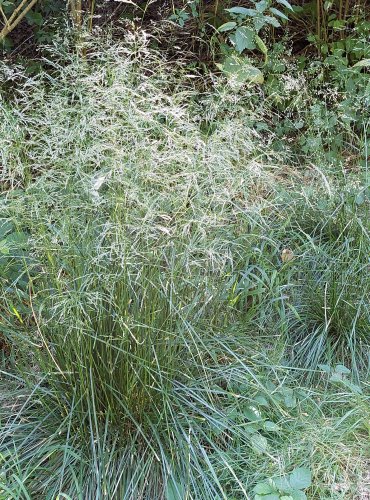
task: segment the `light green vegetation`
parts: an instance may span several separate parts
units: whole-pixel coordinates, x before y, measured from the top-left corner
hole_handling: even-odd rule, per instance
[[[181,62],[170,65],[138,38],[121,44],[95,45],[86,57],[52,53],[52,72],[29,78],[18,68],[2,67],[8,82],[18,82],[12,100],[1,100],[0,140],[2,185],[0,238],[1,332],[10,355],[4,360],[0,442],[1,498],[196,499],[356,498],[363,484],[369,452],[368,355],[369,325],[369,260],[368,173],[366,161],[343,167],[346,158],[339,155],[338,165],[327,159],[327,144],[302,158],[284,133],[279,138],[274,131],[274,115],[255,87],[232,89],[221,77],[204,93],[202,77],[190,78]],[[348,129],[353,147],[360,148],[367,136]]]

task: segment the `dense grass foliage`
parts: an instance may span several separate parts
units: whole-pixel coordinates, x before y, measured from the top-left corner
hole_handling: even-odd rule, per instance
[[[361,150],[347,169],[340,149],[338,166],[328,153],[328,142],[304,159],[291,143],[291,129],[277,132],[274,127],[280,110],[263,100],[256,87],[234,87],[221,77],[214,77],[213,88],[204,92],[203,77],[190,73],[182,61],[170,64],[141,38],[129,36],[123,44],[95,43],[84,56],[50,50],[49,71],[29,78],[20,66],[2,66],[5,90],[11,81],[15,89],[10,99],[4,89],[1,103],[1,155],[0,284],[2,297],[0,330],[3,354],[0,456],[2,498],[213,499],[263,498],[268,488],[276,498],[353,498],[363,487],[368,435],[369,255],[368,172],[362,149],[366,126],[346,130],[353,149]],[[295,138],[299,142],[308,131],[305,127]]]

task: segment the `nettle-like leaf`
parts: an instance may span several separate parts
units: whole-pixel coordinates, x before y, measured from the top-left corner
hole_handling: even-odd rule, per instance
[[[293,8],[291,4],[286,0],[276,0],[277,2],[278,3],[284,6],[290,10],[293,11]]]
[[[0,238],[2,238],[14,230],[14,227],[12,223],[10,223],[7,219],[3,219],[1,220],[0,221]]]
[[[257,483],[253,490],[255,493],[261,495],[265,495],[276,492],[276,491],[272,485],[270,483],[266,482],[259,482],[261,483]]]
[[[275,8],[272,7],[268,10],[272,13],[276,16],[277,16],[285,20],[289,20],[289,19],[284,13],[279,10]]]
[[[42,14],[39,12],[29,11],[25,16],[28,22],[31,26],[36,25],[36,26],[40,26],[42,25],[44,20]]]
[[[256,47],[254,40],[255,36],[254,32],[250,29],[244,26],[241,26],[236,30],[235,35],[235,46],[238,52],[241,53],[246,49],[250,50],[254,50]]]
[[[269,3],[268,4],[267,0],[261,0],[255,4],[256,9],[259,13],[263,13],[268,7]]]
[[[255,29],[257,33],[265,26],[266,23],[265,16],[260,15],[253,18],[253,22]]]
[[[239,56],[235,54],[230,56],[225,59],[223,63],[217,65],[232,81],[238,84],[242,84],[247,82],[259,84],[262,84],[264,80],[263,74],[260,70],[249,63],[248,59]]]
[[[264,20],[269,24],[277,28],[280,27],[281,27],[281,25],[277,19],[271,16],[264,16]]]
[[[302,490],[303,490],[311,486],[312,481],[312,477],[311,472],[308,468],[304,467],[299,467],[294,469],[292,473],[287,476],[283,476],[272,479],[272,483],[277,490],[298,500],[307,498],[306,496]]]
[[[4,255],[9,255],[10,251],[8,243],[6,239],[4,239],[0,241],[0,253]]]
[[[286,476],[283,476],[275,478],[272,481],[275,487],[279,490],[286,493],[291,491],[291,488],[292,490],[289,480],[290,479]]]
[[[237,25],[237,23],[232,21],[233,22],[227,22],[220,26],[218,29],[219,32],[225,32],[233,30]]]
[[[28,244],[29,238],[27,234],[23,232],[12,232],[12,233],[8,235],[6,239],[7,243],[9,246],[9,248],[14,250],[27,248]]]
[[[258,432],[255,432],[251,437],[251,443],[253,448],[256,453],[260,455],[266,452],[268,448],[268,444],[267,439]]]
[[[248,17],[253,17],[257,15],[258,15],[258,11],[254,9],[252,9],[241,7],[231,7],[233,8],[225,9],[225,10],[233,14],[240,15],[245,17],[250,16]]]
[[[276,391],[275,397],[281,401],[283,403],[284,403],[287,408],[294,408],[297,404],[297,397],[296,392],[292,389],[288,387],[282,387],[277,393]]]
[[[17,252],[21,253],[21,251],[27,247],[28,241],[28,237],[25,233],[21,232],[12,232],[4,238],[0,240],[0,253],[4,255],[8,255],[11,253]]]
[[[288,495],[290,496],[285,496],[285,500],[289,499],[290,500],[307,500],[307,497],[305,493],[301,490],[294,490]],[[284,497],[280,497],[280,500],[284,500]]]

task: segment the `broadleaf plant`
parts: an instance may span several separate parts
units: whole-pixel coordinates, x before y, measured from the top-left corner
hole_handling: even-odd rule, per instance
[[[274,0],[261,0],[259,1],[254,1],[254,8],[247,8],[239,6],[232,7],[224,10],[230,15],[231,19],[223,24],[218,29],[218,33],[227,33],[227,39],[236,52],[241,56],[247,51],[253,51],[257,49],[265,56],[265,60],[267,60],[268,50],[265,43],[259,34],[263,29],[271,26],[275,28],[281,27],[281,22],[285,22],[289,20],[288,16],[274,5]],[[223,64],[219,65],[220,69],[229,76],[232,75],[239,83],[247,81],[260,84],[264,81],[263,76],[259,69],[252,65],[248,61],[247,65],[249,69],[245,72],[245,65],[241,59],[236,57],[232,54],[227,56]],[[276,2],[286,8],[292,10],[290,3],[285,0],[282,2]],[[230,58],[233,58],[232,71],[230,71]]]
[[[304,490],[310,487],[312,482],[312,475],[310,469],[303,467],[296,467],[289,475],[273,478],[257,483],[253,490],[255,494],[254,500],[274,500],[272,499],[281,500],[305,500],[307,497]]]
[[[272,0],[261,0],[257,2],[254,0],[254,8],[236,7],[225,9],[229,14],[232,20],[225,23],[218,28],[219,33],[233,31],[229,35],[229,40],[235,48],[237,52],[241,53],[245,50],[254,50],[257,46],[265,55],[265,51],[261,49],[261,43],[256,40],[262,29],[271,26],[278,28],[281,26],[281,19],[284,23],[289,20],[288,16],[274,5],[276,3]],[[285,8],[292,9],[291,5],[287,2],[276,2],[283,5]]]

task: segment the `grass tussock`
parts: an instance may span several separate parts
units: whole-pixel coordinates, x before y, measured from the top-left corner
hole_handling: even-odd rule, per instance
[[[320,174],[315,178],[309,165],[294,170],[287,146],[284,156],[273,149],[275,135],[252,126],[257,109],[245,105],[249,90],[234,92],[220,79],[212,93],[200,93],[201,78],[187,79],[181,62],[172,67],[140,39],[128,39],[123,45],[94,46],[85,58],[54,54],[51,72],[27,79],[15,91],[11,102],[1,100],[2,197],[1,202],[1,336],[9,351],[2,369],[5,387],[2,398],[0,451],[1,485],[3,498],[235,499],[252,497],[256,482],[289,474],[295,467],[310,467],[314,479],[306,494],[312,498],[353,498],[360,478],[358,466],[366,457],[368,407],[365,379],[368,369],[369,287],[368,282],[369,228],[365,204],[357,201],[359,189],[349,177],[343,190],[343,177],[318,165]],[[20,68],[3,70],[8,79],[25,79]],[[346,365],[334,377],[335,365]]]

